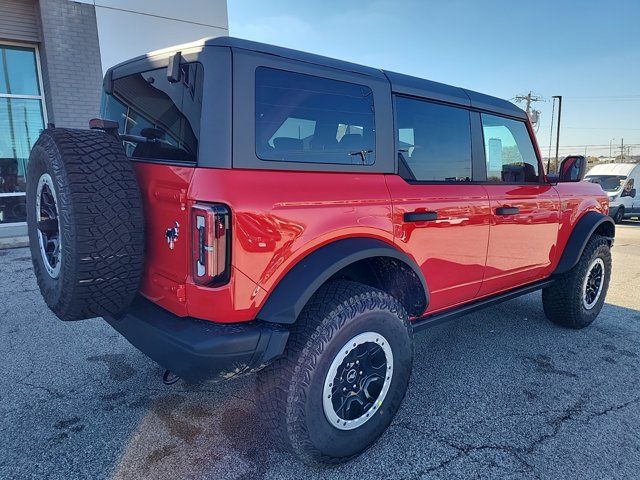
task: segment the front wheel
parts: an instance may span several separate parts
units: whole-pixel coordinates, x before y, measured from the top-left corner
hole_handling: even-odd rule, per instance
[[[618,224],[622,222],[624,218],[624,207],[619,207],[615,214],[613,218],[615,224]]]
[[[569,271],[559,276],[554,283],[544,289],[542,295],[544,311],[547,317],[556,324],[577,329],[583,328],[591,324],[599,314],[603,306],[610,281],[611,271],[611,256],[609,240],[604,237],[595,234],[587,244],[578,263]]]
[[[286,447],[306,462],[314,464],[344,462],[368,448],[387,428],[398,410],[405,395],[411,371],[413,353],[412,330],[403,307],[395,298],[382,291],[352,281],[336,281],[323,286],[308,303],[298,319],[287,348],[286,357],[263,371],[259,378],[259,391],[267,422]]]

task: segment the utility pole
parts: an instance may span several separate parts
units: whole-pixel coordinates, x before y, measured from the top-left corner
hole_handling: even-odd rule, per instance
[[[557,95],[552,97],[558,99],[558,120],[557,124],[556,147],[555,170],[558,171],[559,151],[559,140],[561,120],[562,97],[561,95]]]
[[[529,116],[531,113],[531,104],[535,102],[544,101],[541,97],[535,95],[534,96],[531,91],[526,95],[517,95],[513,98],[517,104],[523,101],[527,104],[525,110]]]
[[[538,123],[540,111],[531,108],[532,103],[544,101],[542,97],[535,95],[533,95],[531,91],[526,95],[516,95],[513,100],[517,103],[525,102],[525,110],[529,119],[534,126]]]
[[[625,156],[624,153],[624,140],[625,139],[621,138],[621,148],[620,146],[621,154],[621,161],[624,161]]]

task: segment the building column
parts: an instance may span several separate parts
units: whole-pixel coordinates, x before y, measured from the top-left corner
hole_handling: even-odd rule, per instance
[[[41,27],[41,55],[43,82],[49,123],[54,123],[57,127],[78,128],[87,128],[89,119],[97,117],[99,113],[102,82],[101,60],[95,9],[93,5],[64,0],[38,0],[38,10]]]

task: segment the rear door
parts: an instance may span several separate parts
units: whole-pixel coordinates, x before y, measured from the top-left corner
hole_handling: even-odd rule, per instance
[[[399,96],[395,100],[396,124],[396,140],[400,175],[387,175],[387,182],[393,205],[393,219],[396,241],[402,249],[412,255],[423,272],[430,292],[430,303],[427,312],[432,313],[473,299],[479,291],[483,276],[488,243],[490,214],[488,197],[483,185],[472,185],[472,151],[470,113],[468,109]]]
[[[533,144],[530,130],[524,121],[483,113],[479,114],[481,120],[487,180],[485,186],[489,196],[491,211],[491,225],[485,275],[480,295],[488,295],[540,279],[550,274],[551,265],[554,258],[559,226],[559,195],[553,186],[544,182],[541,165]]]

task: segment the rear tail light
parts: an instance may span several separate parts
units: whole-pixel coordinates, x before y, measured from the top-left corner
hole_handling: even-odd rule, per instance
[[[203,204],[195,204],[192,209],[193,273],[193,278],[196,283],[204,285],[216,286],[228,283],[230,276],[230,213],[228,207],[218,204],[209,205]]]

